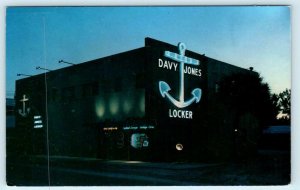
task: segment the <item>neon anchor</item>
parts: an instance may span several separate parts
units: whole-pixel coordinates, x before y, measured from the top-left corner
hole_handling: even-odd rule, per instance
[[[188,106],[194,102],[198,103],[199,102],[201,98],[202,92],[200,88],[196,88],[190,93],[194,96],[192,98],[186,101],[184,101],[184,65],[187,64],[192,65],[196,65],[198,66],[200,64],[198,60],[191,58],[185,56],[185,53],[186,47],[184,43],[179,43],[178,46],[179,52],[180,54],[175,53],[167,51],[164,52],[164,56],[178,62],[180,62],[179,73],[180,80],[179,85],[179,101],[173,98],[169,93],[171,89],[169,85],[165,82],[163,81],[159,81],[159,89],[161,94],[163,98],[166,97],[176,106],[179,108],[183,108]]]
[[[23,103],[23,110],[19,109],[19,114],[24,117],[25,117],[29,114],[30,110],[30,108],[28,108],[26,109],[25,105],[26,101],[30,100],[27,98],[26,99],[26,95],[23,95],[23,99],[19,100]]]

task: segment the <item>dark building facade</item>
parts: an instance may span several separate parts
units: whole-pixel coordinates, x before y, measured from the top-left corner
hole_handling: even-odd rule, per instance
[[[235,123],[235,110],[228,110],[223,106],[218,106],[220,102],[216,103],[219,81],[225,76],[235,73],[256,74],[255,72],[224,63],[194,52],[187,50],[185,44],[181,43],[177,46],[172,45],[149,38],[145,38],[145,47],[110,56],[22,79],[16,81],[16,129],[21,131],[23,137],[20,140],[23,147],[19,148],[24,154],[37,155],[88,157],[107,159],[146,160],[203,160],[213,157],[229,158],[236,150]]]

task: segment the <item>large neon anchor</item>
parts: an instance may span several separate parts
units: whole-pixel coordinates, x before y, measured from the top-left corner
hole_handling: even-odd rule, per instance
[[[168,93],[171,89],[169,85],[165,82],[163,81],[159,81],[159,89],[161,94],[163,98],[166,97],[176,106],[179,108],[183,108],[188,106],[194,102],[198,103],[200,101],[202,92],[200,88],[196,88],[190,93],[194,96],[192,98],[186,101],[184,101],[184,65],[187,64],[192,65],[196,65],[198,66],[200,64],[198,60],[191,58],[185,56],[185,53],[186,47],[184,43],[179,43],[178,46],[179,52],[180,54],[175,53],[167,51],[164,52],[164,56],[178,62],[180,62],[179,73],[180,80],[179,85],[179,101],[175,99]]]

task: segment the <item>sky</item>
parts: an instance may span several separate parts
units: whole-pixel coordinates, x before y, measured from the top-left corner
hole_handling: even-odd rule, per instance
[[[215,7],[211,6],[199,7],[150,7],[7,7],[6,12],[6,97],[13,97],[15,89],[15,80],[19,79],[18,73],[33,75],[41,73],[45,71],[35,69],[36,66],[44,67],[52,70],[69,66],[58,62],[62,59],[72,63],[79,63],[115,54],[144,46],[144,38],[149,37],[175,45],[179,42],[184,42],[189,50],[193,51],[224,62],[244,68],[253,67],[264,79],[269,85],[272,93],[279,93],[287,88],[291,88],[291,40],[290,9],[286,6],[224,6]]]
[[[6,97],[13,97],[15,80],[20,78],[16,73],[38,74],[43,72],[35,69],[36,65],[54,69],[69,66],[60,64],[58,60],[63,59],[70,62],[77,63],[90,60],[144,46],[144,37],[150,37],[176,45],[180,42],[184,42],[188,49],[205,55],[240,67],[247,68],[251,66],[264,77],[264,81],[268,82],[273,92],[277,93],[291,86],[291,46],[290,9],[286,7],[262,7],[258,6],[242,7],[194,7],[176,8],[170,7],[156,8],[150,7],[140,8],[53,8],[6,8],[6,23],[0,22],[6,29],[6,37],[2,39],[6,44],[5,53],[6,73]],[[232,4],[276,4],[292,4],[293,20],[293,52],[299,49],[299,24],[299,1],[284,0],[272,1],[244,1],[226,0]],[[293,53],[293,94],[292,113],[298,116],[298,88],[299,66],[296,62],[299,58],[299,54]],[[292,152],[295,152],[299,144],[299,131],[297,127],[299,123],[299,117],[292,117],[292,124],[293,129],[292,138]],[[292,183],[286,189],[296,189],[299,174],[297,168],[299,168],[297,154],[292,154],[293,165],[292,170]],[[7,188],[5,180],[5,160],[0,155],[0,171],[1,187]],[[1,155],[5,155],[5,138],[5,126],[0,133],[2,140],[0,144]],[[10,5],[13,0],[4,0],[5,5]],[[67,4],[63,1],[52,1],[58,4]],[[206,1],[206,4],[214,3],[219,1]],[[83,1],[78,0],[83,4],[92,0]],[[42,1],[35,1],[35,4],[41,4]],[[5,6],[1,11],[3,17]],[[25,5],[21,0],[18,4]],[[6,126],[2,117],[3,125]],[[232,189],[236,187],[228,187]]]

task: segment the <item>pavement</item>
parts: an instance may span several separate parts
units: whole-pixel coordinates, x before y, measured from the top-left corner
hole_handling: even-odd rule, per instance
[[[7,181],[8,185],[26,186],[188,186],[223,185],[287,185],[290,181],[290,156],[288,152],[282,151],[273,151],[261,150],[256,157],[248,160],[242,160],[238,162],[214,163],[169,162],[150,162],[134,161],[112,160],[104,160],[93,158],[83,158],[73,157],[53,156],[48,160],[46,156],[24,157],[17,157],[9,158],[7,162]]]

